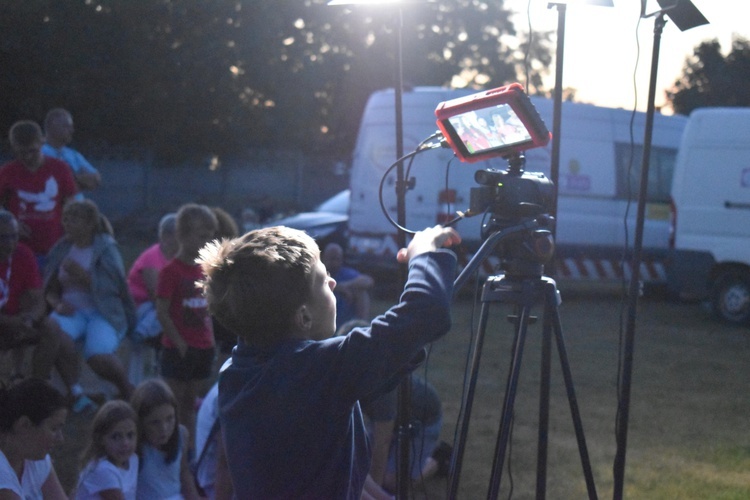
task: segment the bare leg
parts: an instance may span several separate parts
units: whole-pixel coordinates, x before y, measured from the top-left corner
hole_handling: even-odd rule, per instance
[[[32,373],[36,378],[49,379],[57,358],[61,343],[65,338],[70,339],[59,327],[55,321],[49,318],[45,318],[39,327],[40,339],[34,350],[32,358]]]
[[[70,392],[73,386],[79,382],[80,376],[80,359],[74,341],[66,334],[59,329],[59,341],[58,348],[55,359],[55,365],[62,380]]]
[[[124,367],[119,357],[115,354],[98,354],[90,357],[87,361],[92,370],[100,377],[114,384],[118,389],[122,398],[129,400],[133,390],[133,386],[129,381]]]

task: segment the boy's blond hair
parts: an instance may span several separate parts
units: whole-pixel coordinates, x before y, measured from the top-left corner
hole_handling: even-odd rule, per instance
[[[218,228],[218,221],[212,210],[207,206],[194,203],[188,203],[181,206],[177,212],[176,217],[176,234],[178,238],[187,234],[191,231],[196,223]]]
[[[304,232],[286,227],[278,226],[252,231],[238,238],[213,242],[202,249],[199,260],[205,276],[202,285],[208,302],[209,310],[220,323],[249,344],[257,346],[269,346],[291,335],[295,311],[309,299],[312,288],[312,276],[315,264],[319,259],[319,248],[313,239]]]

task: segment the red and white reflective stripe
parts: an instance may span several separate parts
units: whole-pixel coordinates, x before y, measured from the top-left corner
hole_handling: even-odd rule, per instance
[[[631,266],[628,261],[621,266],[619,261],[612,259],[566,258],[556,260],[556,277],[575,280],[597,280],[630,279],[631,275]],[[659,261],[645,261],[641,263],[639,276],[641,280],[649,282],[666,282],[666,274],[664,263]],[[491,255],[481,266],[479,273],[483,276],[498,274],[499,259]],[[459,257],[459,264],[461,268],[465,267],[472,255],[464,254]]]
[[[560,277],[581,280],[614,279],[629,279],[632,275],[630,262],[626,262],[621,265],[618,260],[606,259],[571,258],[557,260],[556,275]],[[639,276],[641,280],[652,282],[666,282],[666,274],[664,263],[659,261],[643,261],[640,267]]]

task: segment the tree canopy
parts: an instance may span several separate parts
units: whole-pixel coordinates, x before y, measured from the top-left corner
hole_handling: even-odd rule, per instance
[[[750,47],[750,41],[734,36],[731,50],[725,57],[722,53],[720,43],[716,40],[703,42],[695,48],[693,55],[687,59],[681,76],[667,93],[667,98],[675,113],[687,115],[696,108],[713,106],[744,107],[750,106]]]
[[[77,141],[99,141],[115,145],[137,145],[152,149],[159,157],[170,159],[196,155],[224,154],[250,147],[285,147],[310,151],[328,151],[343,154],[352,147],[361,111],[370,92],[394,85],[398,13],[397,7],[329,6],[325,0],[6,0],[0,4],[0,60],[1,124],[6,131],[15,120],[29,118],[41,121],[49,107],[65,107],[73,113],[78,130]],[[407,4],[401,10],[404,80],[415,85],[498,86],[515,80],[528,69],[531,92],[542,92],[541,78],[551,63],[551,33],[535,33],[531,44],[517,33],[501,0],[439,0],[433,3]]]

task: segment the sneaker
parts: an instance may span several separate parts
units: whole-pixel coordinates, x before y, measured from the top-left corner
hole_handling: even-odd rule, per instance
[[[85,394],[82,394],[76,398],[72,406],[72,410],[74,413],[93,412],[98,408],[97,402],[95,402]]]

